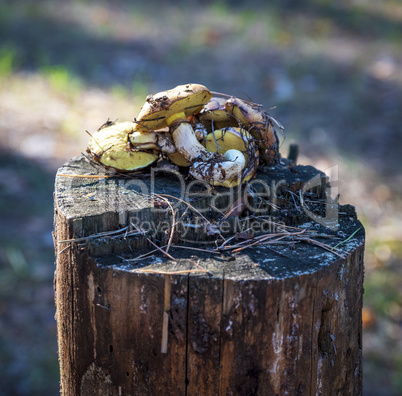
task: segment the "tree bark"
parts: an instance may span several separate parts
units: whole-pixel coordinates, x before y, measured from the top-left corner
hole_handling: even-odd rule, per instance
[[[340,207],[337,219],[339,227],[331,231],[309,218],[301,209],[303,193],[326,202],[328,179],[312,167],[289,166],[284,160],[279,166],[259,170],[260,183],[253,184],[253,194],[245,195],[244,189],[203,189],[171,171],[139,175],[135,178],[111,173],[80,156],[72,159],[58,170],[55,189],[55,245],[56,253],[55,294],[62,395],[301,395],[360,395],[362,391],[361,316],[363,285],[364,230],[350,205]],[[274,219],[279,219],[299,232],[289,244],[256,245],[237,252],[215,248],[231,237],[236,244],[252,236],[246,228],[239,230],[239,219],[261,219],[265,216],[271,226]],[[322,238],[321,243],[343,250],[329,251],[310,242],[313,237],[302,240],[304,230],[313,228]],[[225,226],[221,228],[223,215],[247,200],[248,208],[239,216],[227,216]],[[263,183],[271,187],[269,200],[256,199],[264,188]],[[139,256],[155,250],[153,254],[138,260]],[[170,243],[168,254],[161,253],[154,245],[165,251]],[[263,210],[258,212],[263,202],[269,202]]]

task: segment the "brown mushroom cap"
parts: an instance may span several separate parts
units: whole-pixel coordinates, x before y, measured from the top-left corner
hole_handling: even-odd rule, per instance
[[[160,129],[170,125],[174,121],[176,114],[178,118],[185,118],[198,112],[203,108],[204,104],[208,102],[212,96],[211,92],[204,86],[199,84],[187,84],[178,86],[170,90],[164,91],[147,97],[146,102],[139,113],[135,127],[135,131],[147,131]]]

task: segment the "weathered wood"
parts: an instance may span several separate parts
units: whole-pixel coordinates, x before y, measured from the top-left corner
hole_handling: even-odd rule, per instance
[[[55,191],[55,241],[57,260],[55,284],[62,395],[241,395],[322,394],[361,395],[361,320],[363,269],[364,231],[351,206],[341,207],[338,230],[326,233],[340,237],[324,241],[334,247],[360,228],[352,237],[341,245],[345,257],[341,258],[319,247],[307,244],[255,246],[236,253],[212,251],[218,235],[209,235],[212,229],[196,222],[201,218],[188,204],[200,210],[209,220],[217,218],[239,198],[245,196],[243,190],[205,190],[199,185],[184,181],[172,172],[138,176],[135,180],[125,176],[98,178],[106,171],[92,165],[82,156],[70,160],[57,174]],[[318,174],[321,182],[311,182],[315,197],[325,198],[326,178],[312,167],[290,167],[283,165],[259,171],[259,177],[278,194],[269,197],[280,210],[282,221],[302,226],[308,220],[296,203],[292,210],[281,192],[291,191],[296,196]],[[150,240],[159,247],[167,244],[173,240],[169,252],[171,259],[158,251],[140,261],[127,261],[155,249]],[[176,223],[180,218],[183,224],[170,239],[172,211],[165,199],[174,207]],[[250,197],[248,216],[263,203],[255,198],[257,194]],[[233,236],[237,219],[229,218],[226,237]],[[183,187],[189,194],[181,196],[186,205],[166,195],[178,197]],[[136,231],[148,222],[151,228],[144,235]],[[102,236],[93,234],[119,230],[124,231]],[[267,205],[264,214],[275,215],[271,206]],[[201,250],[183,250],[182,246]],[[253,191],[263,188],[256,183]],[[308,228],[318,225],[311,221]]]

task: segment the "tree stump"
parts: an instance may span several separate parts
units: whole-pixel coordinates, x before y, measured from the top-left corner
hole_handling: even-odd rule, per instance
[[[362,336],[361,318],[363,283],[364,230],[351,205],[339,206],[329,198],[326,176],[312,167],[296,166],[283,159],[278,166],[261,169],[249,188],[215,189],[184,178],[176,171],[163,168],[136,175],[114,173],[92,163],[83,155],[70,160],[57,172],[55,190],[55,244],[56,252],[55,293],[62,395],[280,395],[285,394],[360,395],[362,388]]]

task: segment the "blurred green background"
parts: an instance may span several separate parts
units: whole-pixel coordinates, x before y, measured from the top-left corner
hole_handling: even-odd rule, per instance
[[[0,395],[58,395],[58,368],[52,280],[54,271],[52,194],[55,171],[67,160],[85,150],[88,139],[85,130],[94,131],[109,118],[124,121],[136,116],[147,95],[188,82],[199,82],[212,90],[251,99],[261,104],[286,127],[286,137],[281,147],[282,155],[286,156],[290,142],[299,143],[300,163],[313,165],[322,170],[338,165],[340,202],[354,204],[367,232],[364,308],[364,395],[402,395],[402,199],[402,0],[347,0],[203,1],[112,1],[56,0],[0,1],[0,371]]]

